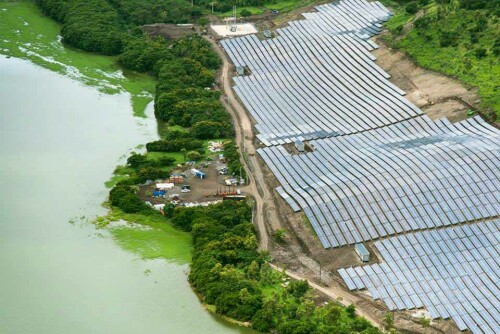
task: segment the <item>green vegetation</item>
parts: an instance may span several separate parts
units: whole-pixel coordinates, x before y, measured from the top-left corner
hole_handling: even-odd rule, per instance
[[[500,119],[500,94],[498,90],[500,86],[500,28],[499,24],[500,6],[500,0],[421,0],[417,1],[391,0],[381,1],[395,10],[395,15],[387,24],[390,34],[384,36],[385,40],[392,46],[403,50],[415,60],[418,65],[456,77],[468,85],[478,87],[482,105],[481,115],[491,122]]]
[[[153,100],[156,82],[151,76],[130,71],[122,71],[118,65],[116,57],[105,56],[92,54],[69,48],[65,48],[58,39],[61,27],[50,19],[42,16],[33,2],[25,1],[14,1],[12,2],[0,2],[0,31],[2,31],[2,38],[0,38],[0,53],[10,56],[28,60],[38,65],[81,82],[86,85],[95,87],[101,92],[108,94],[127,92],[131,94],[131,101],[135,116],[144,116],[144,110],[147,104]]]
[[[110,55],[120,54],[134,33],[140,33],[135,28],[140,25],[151,23],[184,23],[201,16],[201,11],[190,6],[186,0],[150,0],[146,1],[132,0],[34,0],[44,13],[62,24],[61,34],[65,43],[83,50]]]
[[[321,1],[309,0],[304,0],[300,1],[294,0],[258,0],[254,1],[246,1],[242,3],[235,3],[238,5],[237,10],[237,16],[242,17],[246,17],[250,15],[259,15],[270,10],[276,10],[280,13],[286,13],[301,8],[312,5]],[[233,15],[232,8],[233,3],[229,1],[218,2],[214,9],[219,17],[228,17]],[[211,8],[211,6],[204,6],[207,8]],[[208,4],[212,3],[208,0]]]
[[[286,230],[282,229],[278,229],[274,231],[274,233],[273,237],[276,242],[280,244],[284,244],[286,241]]]
[[[239,175],[241,170],[242,177],[246,178],[246,173],[240,160],[238,148],[233,140],[223,142],[224,148],[224,155],[226,159],[229,173],[235,175]]]
[[[314,297],[306,281],[288,281],[285,275],[270,268],[265,262],[268,256],[257,251],[257,240],[251,220],[251,207],[243,202],[228,202],[207,207],[187,208],[178,208],[168,211],[167,215],[174,225],[183,230],[192,232],[194,245],[193,259],[189,279],[194,288],[200,293],[205,303],[215,306],[215,312],[242,321],[251,321],[253,328],[262,332],[275,331],[281,334],[322,333],[352,333],[375,334],[380,332],[364,319],[357,317],[353,306],[345,308],[333,303],[319,306],[315,304]]]
[[[265,8],[273,10],[277,10],[281,13],[285,13],[294,10],[317,3],[319,1],[311,0],[305,0],[301,1],[291,0],[280,0],[276,1],[270,1],[267,5],[266,3]]]
[[[151,151],[178,151],[182,148],[190,150],[199,146],[188,147],[179,142],[173,142],[176,138],[185,142],[194,139],[217,139],[231,137],[233,132],[229,117],[219,100],[220,92],[212,89],[215,81],[215,70],[219,68],[220,61],[210,44],[200,36],[192,35],[177,40],[171,43],[159,39],[144,37],[129,44],[119,59],[123,67],[151,73],[157,77],[158,83],[156,88],[155,113],[159,121],[167,123],[169,127],[181,127],[183,131],[167,130],[162,135],[164,140],[172,143],[156,143],[147,149]],[[168,147],[159,149],[160,144]],[[180,146],[176,149],[170,146]]]
[[[161,258],[171,260],[182,264],[191,262],[192,244],[192,239],[191,234],[182,231],[165,222],[165,217],[158,212],[151,209],[147,214],[142,213],[138,214],[127,214],[118,208],[113,207],[106,216],[97,218],[95,224],[100,228],[107,227],[113,238],[122,248],[139,256],[143,259],[154,259]],[[116,223],[125,221],[135,223]]]

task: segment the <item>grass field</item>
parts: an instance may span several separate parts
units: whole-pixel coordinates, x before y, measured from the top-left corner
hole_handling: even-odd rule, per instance
[[[390,0],[384,0],[382,1],[391,7],[396,14],[385,24],[391,33],[383,37],[392,46],[402,50],[414,59],[418,65],[457,78],[470,87],[478,87],[481,100],[482,114],[490,120],[500,120],[500,65],[499,56],[493,52],[494,46],[500,39],[500,29],[498,17],[484,10],[466,10],[455,7],[440,8],[436,3],[431,1],[428,5],[421,8],[419,15],[430,21],[422,26],[415,25],[408,31],[402,27],[415,20],[416,16],[405,13],[405,8]],[[444,42],[445,37],[450,39],[450,44]],[[480,55],[481,49],[486,52]]]
[[[243,10],[247,10],[253,14],[251,15],[257,15],[262,14],[267,11],[273,10],[277,10],[281,13],[285,13],[304,7],[311,5],[319,1],[309,0],[300,1],[294,0],[279,0],[274,3],[269,3],[262,6],[247,6],[237,7],[237,16],[241,18],[241,13]],[[233,15],[232,11],[216,14],[222,18],[228,17]]]

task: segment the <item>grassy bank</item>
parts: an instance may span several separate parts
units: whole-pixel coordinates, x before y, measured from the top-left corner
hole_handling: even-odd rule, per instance
[[[474,9],[469,8],[466,1],[423,1],[413,2],[417,9],[409,8],[408,1],[385,0],[381,1],[391,8],[396,14],[385,24],[390,32],[383,37],[390,46],[400,49],[412,57],[419,66],[455,77],[470,87],[478,87],[481,100],[481,115],[491,121],[500,120],[500,63],[499,59],[500,51],[500,25],[498,11],[487,7]],[[488,2],[484,2],[484,6],[488,6]]]
[[[117,57],[97,55],[69,48],[62,45],[59,36],[61,27],[51,19],[43,16],[39,9],[30,1],[15,1],[11,2],[0,2],[0,30],[2,34],[0,41],[0,53],[10,56],[28,60],[38,65],[79,81],[86,85],[96,87],[101,93],[112,94],[126,92],[130,93],[134,114],[138,116],[144,116],[144,111],[147,104],[152,101],[156,83],[155,79],[149,75],[128,71],[123,71],[117,63]]]

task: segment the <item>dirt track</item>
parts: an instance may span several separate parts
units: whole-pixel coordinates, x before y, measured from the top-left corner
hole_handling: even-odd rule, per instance
[[[268,221],[279,222],[274,206],[273,197],[270,191],[265,185],[265,180],[256,156],[256,148],[253,141],[254,137],[251,120],[243,107],[236,98],[232,89],[230,71],[233,65],[229,61],[226,55],[217,43],[212,39],[206,38],[213,46],[223,61],[223,65],[220,76],[220,82],[224,95],[220,98],[223,104],[232,117],[235,130],[236,142],[240,149],[240,158],[248,173],[250,181],[249,187],[247,191],[252,194],[255,200],[255,205],[254,222],[257,227],[259,238],[259,249],[267,251],[269,242],[266,227],[266,219],[265,214],[268,214]]]

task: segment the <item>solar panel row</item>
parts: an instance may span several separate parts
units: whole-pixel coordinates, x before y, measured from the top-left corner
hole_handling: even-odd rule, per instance
[[[500,288],[500,262],[499,258],[500,230],[500,219],[492,221],[393,237],[373,243],[383,258],[383,263],[345,269],[339,269],[339,273],[351,290],[368,289],[373,298],[383,300],[392,311],[425,307],[433,318],[452,318],[461,330],[469,329],[474,333],[500,333]]]
[[[452,124],[445,120],[434,122],[425,116],[382,128],[347,136],[314,140],[309,143],[314,148],[314,152],[298,155],[290,155],[281,145],[257,150],[282,185],[277,191],[296,210],[303,209],[325,247],[334,247],[361,242],[403,232],[456,224],[500,215],[500,133],[478,117],[458,123]]]

